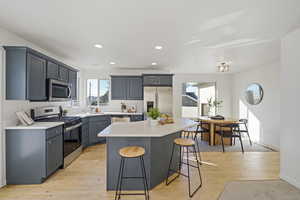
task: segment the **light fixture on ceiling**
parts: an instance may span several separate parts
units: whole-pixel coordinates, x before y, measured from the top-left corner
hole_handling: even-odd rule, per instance
[[[117,64],[115,62],[110,62],[109,64],[113,65]]]
[[[158,50],[162,50],[163,48],[163,47],[158,45],[154,47],[156,48],[154,49]]]
[[[156,66],[158,64],[156,62],[152,62],[151,64],[152,66]]]
[[[230,67],[230,62],[221,62],[217,67],[218,72],[228,72]]]
[[[99,48],[103,48],[103,45],[99,44],[95,44],[94,47]]]

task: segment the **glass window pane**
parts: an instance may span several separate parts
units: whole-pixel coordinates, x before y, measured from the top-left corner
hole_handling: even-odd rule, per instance
[[[87,82],[87,101],[88,105],[97,106],[98,94],[98,80],[96,79],[88,79]]]
[[[99,103],[104,104],[109,102],[109,80],[99,80]]]

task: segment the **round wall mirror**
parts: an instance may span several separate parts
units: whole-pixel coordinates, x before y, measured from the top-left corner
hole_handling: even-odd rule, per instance
[[[253,84],[250,84],[247,88],[245,92],[245,98],[247,102],[251,105],[257,105],[262,102],[263,96],[263,90],[260,84],[255,83],[251,83]]]

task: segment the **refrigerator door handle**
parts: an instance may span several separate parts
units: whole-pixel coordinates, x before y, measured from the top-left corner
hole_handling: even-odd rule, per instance
[[[155,88],[155,107],[158,108],[159,108],[159,104],[158,106],[159,101],[158,88]]]

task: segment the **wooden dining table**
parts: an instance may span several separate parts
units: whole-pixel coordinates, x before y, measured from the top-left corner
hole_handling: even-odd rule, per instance
[[[224,120],[220,120],[212,119],[208,117],[199,117],[198,120],[199,121],[209,125],[209,135],[208,139],[209,145],[213,146],[216,145],[215,139],[216,135],[216,124],[225,124],[238,123],[238,119],[230,118],[225,118]],[[224,138],[224,143],[231,146],[232,142],[230,138],[226,138],[225,140]]]

